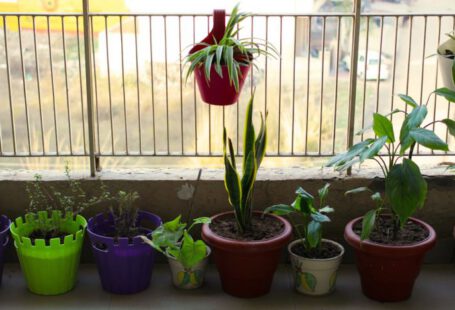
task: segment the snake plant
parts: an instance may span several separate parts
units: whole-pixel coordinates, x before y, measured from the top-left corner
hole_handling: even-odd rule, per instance
[[[225,33],[220,41],[213,44],[203,43],[198,43],[195,45],[201,45],[205,47],[185,57],[185,65],[190,63],[186,75],[186,81],[189,76],[198,67],[203,65],[206,81],[210,81],[212,63],[215,67],[216,73],[223,78],[222,66],[226,65],[230,82],[235,88],[239,92],[239,77],[241,73],[240,67],[251,65],[254,57],[259,55],[274,56],[278,55],[278,52],[274,46],[263,40],[257,38],[253,41],[250,39],[239,39],[238,34],[240,29],[238,26],[242,21],[251,16],[250,13],[239,12],[238,3],[233,9],[225,29]]]
[[[267,139],[266,126],[266,120],[261,113],[261,126],[258,135],[256,136],[252,118],[253,112],[253,108],[254,94],[253,94],[247,107],[244,134],[244,144],[242,176],[241,177],[236,168],[236,163],[233,145],[231,139],[227,138],[226,129],[224,127],[223,140],[223,155],[225,167],[225,187],[229,197],[229,203],[234,209],[238,227],[240,233],[243,233],[251,228],[252,210],[252,203],[254,184],[257,173],[265,153]]]

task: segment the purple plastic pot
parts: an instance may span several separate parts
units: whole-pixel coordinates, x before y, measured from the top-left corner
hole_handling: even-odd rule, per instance
[[[6,216],[2,215],[0,217],[0,286],[2,282],[3,264],[4,252],[9,240],[9,233],[10,221]]]
[[[101,213],[89,219],[87,230],[89,236],[92,244],[92,250],[95,256],[103,289],[109,292],[117,294],[130,294],[139,292],[146,289],[150,283],[155,256],[155,252],[152,247],[144,243],[141,238],[137,236],[133,238],[118,238],[118,242],[111,237],[106,236],[114,231],[112,216],[108,217]],[[162,222],[158,216],[148,212],[140,211],[138,215],[138,221],[137,225],[141,228],[141,223],[145,221],[151,222],[154,227],[158,227]],[[148,232],[148,236],[153,230],[145,228]]]

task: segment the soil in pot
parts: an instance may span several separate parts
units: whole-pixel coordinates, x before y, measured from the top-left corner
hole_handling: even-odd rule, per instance
[[[261,215],[255,214],[252,218],[252,225],[251,229],[242,234],[239,231],[235,217],[225,217],[214,220],[210,225],[210,229],[219,236],[240,241],[260,241],[270,239],[281,234],[284,230],[284,226],[283,223],[272,217],[267,216],[263,217]]]
[[[59,238],[61,242],[62,243],[63,243],[66,236],[69,235],[75,235],[70,233],[56,229],[55,229],[48,231],[43,231],[38,229],[33,231],[32,231],[28,237],[31,239],[32,246],[33,244],[34,246],[36,239],[43,239],[45,240],[45,244],[48,245],[50,244],[50,240],[54,238]]]
[[[376,243],[395,246],[409,245],[414,244],[420,242],[424,240],[429,237],[429,232],[427,229],[416,222],[408,220],[406,224],[396,234],[396,238],[393,237],[393,218],[383,216],[378,218],[375,227],[369,236],[369,240]],[[353,229],[356,234],[360,236],[362,229],[362,221],[358,221],[354,226]]]
[[[298,243],[294,245],[291,249],[292,252],[297,255],[303,257],[313,259],[326,259],[335,257],[341,254],[342,250],[339,247],[332,243],[326,242],[322,242],[319,248],[315,249],[306,249],[302,243]]]

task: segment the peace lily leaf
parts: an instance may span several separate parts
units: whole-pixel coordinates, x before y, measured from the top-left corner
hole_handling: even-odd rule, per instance
[[[443,97],[447,100],[451,102],[455,102],[455,91],[450,90],[449,88],[444,87],[442,88],[436,89],[434,92],[435,94]]]
[[[447,126],[449,133],[453,136],[455,136],[455,121],[451,119],[443,119],[442,122]]]
[[[305,213],[309,214],[314,212],[315,211],[314,206],[314,197],[303,189],[304,188],[299,187],[295,193],[299,195],[300,199],[298,199],[299,206],[299,210]]]
[[[406,150],[414,143],[414,139],[409,135],[410,130],[416,128],[420,126],[424,120],[426,116],[428,111],[426,106],[418,106],[406,117],[402,125],[400,132],[400,139],[401,145],[400,154],[403,155]]]
[[[397,96],[401,99],[407,104],[414,108],[416,108],[418,105],[413,98],[407,95],[401,94],[400,94]]]
[[[307,239],[308,243],[311,248],[314,248],[318,246],[321,240],[321,225],[319,222],[315,221],[311,221],[308,225],[307,230]]]
[[[291,213],[296,212],[296,209],[288,205],[284,204],[277,204],[279,205],[274,205],[265,209],[264,212],[267,213],[272,213],[276,215],[286,215]]]
[[[322,188],[318,190],[318,195],[320,199],[320,205],[323,205],[323,203],[325,200],[328,194],[330,185],[331,184],[327,183]]]
[[[375,133],[378,137],[387,136],[388,140],[386,141],[394,143],[395,141],[394,133],[393,129],[393,126],[390,120],[386,117],[380,114],[374,112],[373,117],[373,129]]]
[[[366,149],[369,145],[375,141],[374,139],[367,139],[363,141],[356,144],[350,148],[347,152],[334,156],[326,165],[326,167],[330,167],[334,166],[337,171],[342,171],[350,167],[360,160],[355,158]]]
[[[330,218],[327,216],[319,212],[316,212],[311,214],[311,218],[315,221],[321,223],[326,222],[330,222]]]
[[[364,216],[362,220],[362,225],[361,240],[365,240],[368,239],[374,227],[376,219],[376,211],[378,211],[374,209],[369,211],[364,215]]]
[[[324,207],[320,209],[319,208],[319,212],[324,213],[329,213],[334,212],[334,209],[333,208],[329,206],[326,206]]]
[[[362,162],[367,159],[370,159],[377,155],[382,148],[385,144],[387,142],[388,138],[387,136],[383,136],[379,138],[375,141],[375,142],[371,144],[369,148],[365,149],[360,155],[360,162]]]
[[[350,194],[354,194],[363,192],[367,191],[368,192],[373,192],[367,187],[357,187],[359,188],[355,188],[351,190],[345,192],[345,196],[346,196]]]
[[[391,206],[397,216],[399,217],[402,226],[410,216],[419,208],[423,207],[427,193],[427,184],[420,172],[419,168],[412,160],[404,159],[402,164],[398,164],[392,167],[385,180],[385,190]]]
[[[448,145],[443,141],[432,131],[422,128],[415,128],[411,130],[409,134],[417,143],[433,150],[439,150],[448,151]]]

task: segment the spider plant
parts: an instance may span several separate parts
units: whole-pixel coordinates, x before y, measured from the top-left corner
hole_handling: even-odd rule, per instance
[[[266,41],[261,39],[256,39],[252,42],[251,38],[247,39],[239,39],[238,36],[240,29],[238,25],[252,14],[249,13],[239,12],[238,3],[233,9],[225,29],[225,33],[220,41],[213,44],[201,43],[195,44],[204,46],[205,47],[187,56],[185,60],[185,65],[189,64],[186,75],[186,81],[190,74],[199,67],[203,67],[207,83],[210,81],[212,65],[214,65],[216,73],[223,78],[223,73],[222,66],[226,65],[228,73],[230,84],[235,86],[236,91],[239,91],[239,77],[241,73],[240,67],[254,65],[253,60],[256,56],[264,55],[273,57],[278,56],[278,52],[274,46]]]

